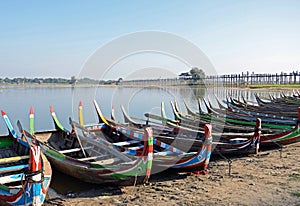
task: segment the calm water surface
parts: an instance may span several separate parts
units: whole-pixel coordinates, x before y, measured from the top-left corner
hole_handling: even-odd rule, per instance
[[[176,99],[180,108],[184,111],[183,99],[188,103],[190,107],[196,111],[198,110],[197,101],[198,98],[208,98],[212,101],[213,105],[217,106],[214,96],[215,93],[222,101],[229,94],[235,97],[243,95],[249,100],[254,101],[254,91],[262,96],[268,97],[269,93],[278,96],[278,92],[274,91],[270,92],[261,90],[257,91],[249,90],[235,90],[214,88],[214,89],[169,88],[113,88],[109,87],[97,88],[45,88],[33,87],[25,88],[21,87],[19,88],[0,88],[0,109],[4,110],[9,116],[14,125],[19,119],[25,128],[29,128],[29,108],[33,105],[35,112],[35,126],[36,130],[44,130],[54,128],[49,110],[49,105],[53,106],[61,122],[66,128],[70,128],[68,121],[69,116],[78,121],[77,113],[77,109],[79,101],[83,101],[84,115],[85,122],[90,123],[97,121],[95,111],[93,105],[93,100],[96,99],[105,116],[110,116],[112,106],[114,106],[117,120],[123,121],[123,117],[120,108],[121,103],[125,107],[128,113],[132,116],[143,118],[145,112],[150,112],[160,114],[160,104],[164,100],[167,117],[173,118],[169,101]],[[0,126],[0,134],[6,133],[6,129],[3,120]]]

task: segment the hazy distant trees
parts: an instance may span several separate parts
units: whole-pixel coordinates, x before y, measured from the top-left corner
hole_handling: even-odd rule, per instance
[[[193,80],[196,81],[201,80],[199,79],[204,79],[205,77],[205,72],[203,70],[196,67],[193,67],[190,71],[190,73],[192,77]]]
[[[185,80],[187,84],[192,85],[196,85],[205,83],[204,82],[204,80],[206,76],[204,71],[203,70],[196,67],[194,67],[190,69],[190,71],[179,74],[179,79]]]
[[[75,77],[71,77],[71,79],[57,78],[31,78],[33,79],[27,78],[9,78],[7,77],[3,79],[1,77],[0,79],[0,83],[11,84],[24,84],[28,83],[35,84],[40,84],[44,83],[53,84],[72,84],[76,81]]]
[[[117,86],[118,85],[123,81],[123,78],[121,76],[116,82]]]
[[[75,85],[76,81],[77,81],[75,77],[76,76],[72,76],[70,82],[69,83],[73,85]]]

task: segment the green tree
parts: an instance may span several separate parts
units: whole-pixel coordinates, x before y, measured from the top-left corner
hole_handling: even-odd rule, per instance
[[[190,71],[191,76],[192,74],[192,79],[195,81],[197,81],[201,79],[205,78],[205,72],[203,70],[196,67],[193,67]]]
[[[70,82],[70,84],[75,85],[76,81],[77,81],[75,77],[76,76],[72,76]]]

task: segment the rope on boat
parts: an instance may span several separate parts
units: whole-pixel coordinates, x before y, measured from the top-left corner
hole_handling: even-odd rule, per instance
[[[280,154],[280,158],[282,158],[283,145],[279,143],[272,140],[266,136],[264,137],[266,138],[279,147]]]
[[[137,173],[136,173],[134,182],[133,187],[136,187],[137,179]]]
[[[28,182],[33,183],[42,183],[44,180],[44,176],[43,169],[40,170],[28,172],[25,172],[25,178]],[[41,180],[37,181],[32,179],[32,177],[38,174],[40,174],[41,172]]]
[[[280,150],[279,148],[280,154],[280,158],[282,158],[282,153],[283,147],[284,146],[280,145]]]
[[[63,202],[65,201],[65,200],[59,197],[54,197],[56,198],[52,198],[44,201],[46,202],[44,203],[47,203],[51,205],[60,206],[64,206]]]
[[[228,158],[225,157],[220,151],[216,150],[217,152],[220,156],[220,157],[224,159],[228,162],[229,176],[231,176],[232,162],[232,160]]]
[[[259,157],[260,157],[259,152],[258,154],[259,150],[260,139],[261,131],[261,119],[259,118],[257,118],[257,121],[256,126],[254,132],[258,139],[257,142],[256,149],[256,153],[258,156]],[[279,146],[280,156],[281,159],[282,157],[282,148],[283,148],[282,144],[279,143],[272,140],[273,139],[268,138],[267,134],[265,137],[273,143],[278,146]]]

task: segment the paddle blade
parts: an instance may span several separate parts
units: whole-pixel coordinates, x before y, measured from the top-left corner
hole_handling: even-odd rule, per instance
[[[17,124],[17,126],[19,130],[20,133],[23,133],[23,128],[20,121],[18,119]]]

